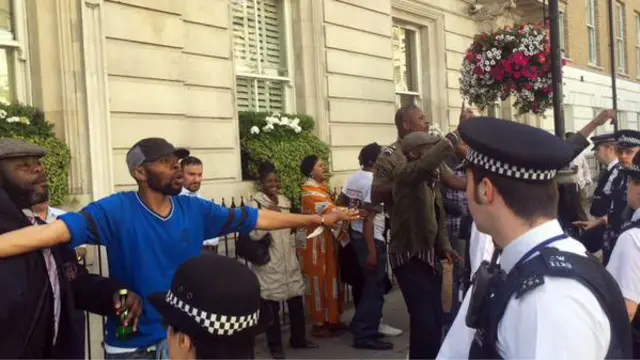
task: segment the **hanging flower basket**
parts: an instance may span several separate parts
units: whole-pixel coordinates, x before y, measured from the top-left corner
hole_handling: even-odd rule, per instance
[[[543,114],[548,109],[552,107],[552,86],[550,42],[547,30],[541,25],[523,24],[514,28],[506,27],[489,34],[483,33],[475,36],[473,44],[469,48],[463,61],[460,80],[461,92],[465,100],[483,110],[487,107],[496,103],[498,99],[505,100],[511,95],[515,96],[514,106],[520,114],[531,112],[537,114]]]

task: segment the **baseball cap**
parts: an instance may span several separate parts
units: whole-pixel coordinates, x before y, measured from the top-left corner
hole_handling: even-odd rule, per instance
[[[126,160],[128,168],[130,172],[143,164],[155,161],[170,155],[175,155],[180,159],[187,157],[191,153],[186,148],[176,148],[169,142],[162,138],[145,138],[136,143],[132,147],[127,153]]]

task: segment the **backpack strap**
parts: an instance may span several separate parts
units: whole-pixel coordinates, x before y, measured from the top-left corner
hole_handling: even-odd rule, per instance
[[[484,332],[485,354],[492,349],[497,354],[496,346],[498,326],[506,310],[508,303],[513,296],[518,299],[533,291],[545,283],[545,276],[553,277],[570,278],[579,282],[589,289],[594,295],[609,319],[611,330],[611,339],[606,359],[632,358],[631,335],[623,297],[620,290],[613,278],[592,255],[583,256],[578,254],[562,251],[552,247],[548,247],[541,250],[538,256],[534,257],[511,270],[504,285],[497,293],[491,307],[489,326]]]

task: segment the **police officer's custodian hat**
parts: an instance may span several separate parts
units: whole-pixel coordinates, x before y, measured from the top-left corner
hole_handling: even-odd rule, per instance
[[[614,133],[609,133],[607,134],[597,135],[590,138],[593,144],[594,148],[594,149],[601,145],[610,143],[614,143],[616,142],[616,138]]]
[[[568,143],[544,130],[515,122],[489,117],[478,117],[460,124],[459,131],[461,138],[470,147],[466,157],[467,164],[505,177],[523,181],[538,182],[551,181],[556,175],[558,170],[570,163],[573,159],[574,155],[573,149]]]
[[[640,147],[640,132],[635,130],[624,129],[626,130],[620,130],[615,133],[616,141],[616,145],[620,147],[627,148]]]

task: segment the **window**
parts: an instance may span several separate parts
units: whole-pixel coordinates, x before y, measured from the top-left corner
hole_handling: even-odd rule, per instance
[[[586,10],[587,30],[588,36],[589,58],[588,60],[590,65],[598,65],[598,51],[596,19],[597,4],[597,0],[586,0]]]
[[[23,2],[19,1],[5,0],[0,0],[0,100],[10,102],[19,98],[18,94],[16,90],[16,64],[21,60],[18,53],[23,53],[21,45],[17,40],[16,33],[16,19],[14,19],[15,8]]]
[[[290,56],[287,36],[289,28],[285,11],[285,0],[234,0],[232,4],[233,19],[234,51],[236,78],[236,99],[239,110],[244,110],[278,112],[285,112],[292,107],[293,98],[290,91],[293,83],[288,65]]]
[[[640,14],[636,14],[636,44],[635,48],[636,52],[636,76],[640,78]]]
[[[626,73],[626,54],[625,31],[626,33],[625,24],[626,26],[624,5],[620,3],[616,2],[615,7],[615,37],[616,55],[616,59],[617,71],[621,73]]]
[[[394,79],[396,98],[396,106],[399,107],[411,104],[418,105],[421,98],[420,73],[420,50],[419,33],[418,29],[407,25],[402,25],[394,24],[392,28],[392,52],[394,72]]]
[[[566,56],[567,52],[566,43],[567,43],[566,38],[566,20],[565,13],[563,12],[559,12],[559,26],[560,48],[563,54]]]

